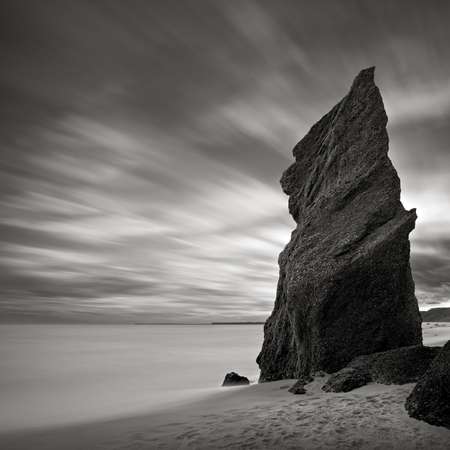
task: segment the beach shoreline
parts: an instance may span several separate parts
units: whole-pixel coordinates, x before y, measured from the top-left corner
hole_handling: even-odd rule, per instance
[[[216,448],[239,449],[287,449],[294,448],[317,449],[345,449],[349,448],[374,449],[446,449],[450,440],[450,430],[411,419],[404,408],[404,403],[414,385],[382,385],[373,383],[348,393],[324,393],[321,389],[327,377],[319,377],[306,386],[307,395],[294,396],[287,390],[296,380],[285,380],[242,387],[224,388],[196,401],[180,403],[148,414],[105,421],[82,424],[4,433],[0,433],[0,446],[8,450],[111,449],[207,449]],[[424,345],[441,345],[450,339],[450,324],[424,324]]]
[[[0,435],[1,447],[10,450],[105,449],[209,449],[214,448],[289,449],[294,448],[317,449],[333,448],[390,449],[445,449],[450,439],[450,430],[434,426],[409,418],[403,406],[406,397],[413,388],[413,384],[399,386],[372,384],[348,393],[325,393],[320,390],[326,377],[307,385],[307,395],[295,396],[286,390],[295,380],[285,380],[230,389],[208,398],[172,409],[146,415],[94,423]]]

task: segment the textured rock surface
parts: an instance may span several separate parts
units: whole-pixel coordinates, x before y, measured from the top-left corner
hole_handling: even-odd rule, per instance
[[[331,392],[347,392],[370,382],[375,382],[385,384],[403,384],[415,382],[426,372],[433,360],[440,351],[441,347],[427,347],[419,345],[400,348],[378,353],[358,357],[351,361],[348,366],[342,369],[331,376],[323,388],[324,391]]]
[[[444,426],[450,429],[450,340],[444,347],[432,363],[427,371],[419,381],[407,399],[405,406],[410,416],[427,422],[434,425]]]
[[[289,392],[290,392],[296,395],[301,395],[306,394],[305,383],[305,381],[303,380],[298,380],[294,385],[289,388]]]
[[[410,248],[408,236],[415,224],[415,210],[406,211],[400,201],[400,181],[388,155],[387,118],[380,93],[374,82],[374,68],[360,71],[346,97],[324,116],[294,148],[295,163],[286,170],[281,179],[282,188],[289,197],[289,210],[297,224],[290,241],[279,257],[280,273],[274,309],[264,328],[265,334],[263,346],[257,360],[261,370],[260,382],[286,378],[298,378],[315,370],[334,372],[342,368],[356,356],[421,343],[421,323],[409,261]]]
[[[234,372],[229,372],[231,373],[227,373],[222,384],[222,386],[229,386],[244,385],[248,385],[250,384],[249,379],[245,377],[238,374]]]
[[[331,376],[323,387],[322,389],[326,392],[348,392],[365,385],[371,381],[370,375],[367,371],[349,367],[345,367]]]

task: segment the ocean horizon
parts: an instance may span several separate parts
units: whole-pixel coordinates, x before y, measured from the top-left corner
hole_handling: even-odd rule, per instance
[[[262,339],[262,327],[249,324],[231,326],[206,324],[201,326],[181,324],[164,325],[158,324],[125,325],[107,324],[0,324],[0,395],[2,402],[0,417],[0,432],[52,427],[97,421],[148,413],[205,397],[218,391],[226,373],[233,370],[245,375],[253,382],[257,381],[259,371],[255,361]]]

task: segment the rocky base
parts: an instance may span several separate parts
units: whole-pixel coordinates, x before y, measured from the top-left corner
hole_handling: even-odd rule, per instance
[[[348,392],[365,385],[371,381],[370,376],[368,372],[364,370],[359,370],[351,367],[347,367],[342,369],[336,373],[332,375],[322,389],[326,392]]]
[[[332,375],[322,389],[327,392],[347,392],[362,386],[370,382],[377,382],[383,384],[403,384],[417,382],[425,373],[434,359],[439,354],[441,347],[409,346],[388,351],[371,354],[358,357],[351,361],[348,366]]]
[[[410,395],[406,400],[405,407],[411,417],[428,422],[433,425],[443,426],[450,429],[450,342],[449,340],[432,363],[426,373],[422,376]]]

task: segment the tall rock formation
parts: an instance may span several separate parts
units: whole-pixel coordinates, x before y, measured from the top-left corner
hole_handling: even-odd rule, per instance
[[[257,360],[261,371],[260,381],[303,377],[316,370],[336,372],[356,356],[422,343],[421,322],[409,263],[410,247],[408,235],[415,228],[416,210],[406,211],[400,201],[400,180],[388,156],[387,118],[380,93],[374,82],[374,67],[361,71],[355,79],[349,93],[309,131],[293,150],[295,161],[284,173],[281,180],[282,189],[289,197],[289,210],[297,225],[288,244],[279,256],[280,272],[274,310],[264,326],[265,339]]]

